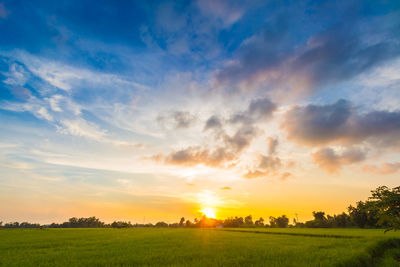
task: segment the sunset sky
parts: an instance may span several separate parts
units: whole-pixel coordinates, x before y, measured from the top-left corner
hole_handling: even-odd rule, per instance
[[[302,221],[310,219],[314,210],[322,210],[330,214],[346,211],[348,205],[367,198],[371,190],[381,185],[399,186],[400,178],[400,1],[234,1],[212,0],[160,2],[156,1],[0,1],[0,221],[61,222],[71,217],[96,216],[107,222],[115,219],[136,222],[179,221],[181,216],[191,220],[205,212],[220,218],[253,214],[253,218],[286,215],[290,218],[297,216]]]

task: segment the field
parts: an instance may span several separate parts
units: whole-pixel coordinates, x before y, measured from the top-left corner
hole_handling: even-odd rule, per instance
[[[160,228],[132,228],[128,229],[26,229],[0,230],[0,266],[119,266],[282,266],[400,266],[400,232],[391,232],[384,234],[382,230],[344,229],[269,229],[265,228],[227,229],[182,229]]]

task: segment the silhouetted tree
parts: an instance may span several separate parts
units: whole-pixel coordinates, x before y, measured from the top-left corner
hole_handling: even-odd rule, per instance
[[[246,216],[244,220],[244,224],[247,226],[249,226],[253,225],[253,222],[252,217],[253,216],[250,215]]]
[[[255,222],[256,227],[257,226],[264,226],[264,220],[261,216],[258,221],[257,219]]]
[[[275,227],[284,228],[288,227],[289,221],[289,220],[286,215],[282,215],[282,216],[276,218],[272,216],[270,216],[270,227],[274,228]]]
[[[244,225],[244,221],[242,217],[230,217],[226,219],[225,219],[222,224],[225,227],[240,227]]]
[[[183,216],[180,220],[179,225],[180,226],[182,227],[183,225],[184,227],[185,219]]]
[[[155,225],[155,227],[168,227],[168,224],[166,222],[160,221],[162,222],[157,222]]]
[[[313,212],[314,219],[305,223],[306,227],[317,228],[329,227],[328,226],[328,222],[326,217],[325,216],[325,212],[319,211],[318,212],[314,211]]]
[[[278,226],[278,227],[283,228],[284,228],[288,227],[289,219],[285,216],[287,215],[283,215],[279,217],[278,217],[276,221],[276,222]]]
[[[124,228],[133,227],[133,224],[132,226],[131,222],[118,221],[114,221],[111,225],[111,227],[116,228]]]

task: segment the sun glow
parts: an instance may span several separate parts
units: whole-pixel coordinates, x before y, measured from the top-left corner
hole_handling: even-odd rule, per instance
[[[214,209],[212,208],[206,207],[208,208],[203,208],[200,212],[206,216],[206,217],[210,218],[214,218],[214,219],[216,218],[216,214]]]

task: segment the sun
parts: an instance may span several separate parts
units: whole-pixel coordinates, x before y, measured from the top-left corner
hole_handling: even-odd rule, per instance
[[[206,217],[210,218],[214,218],[214,219],[216,218],[216,214],[214,209],[212,208],[206,207],[208,208],[203,208],[200,212],[204,214]]]

